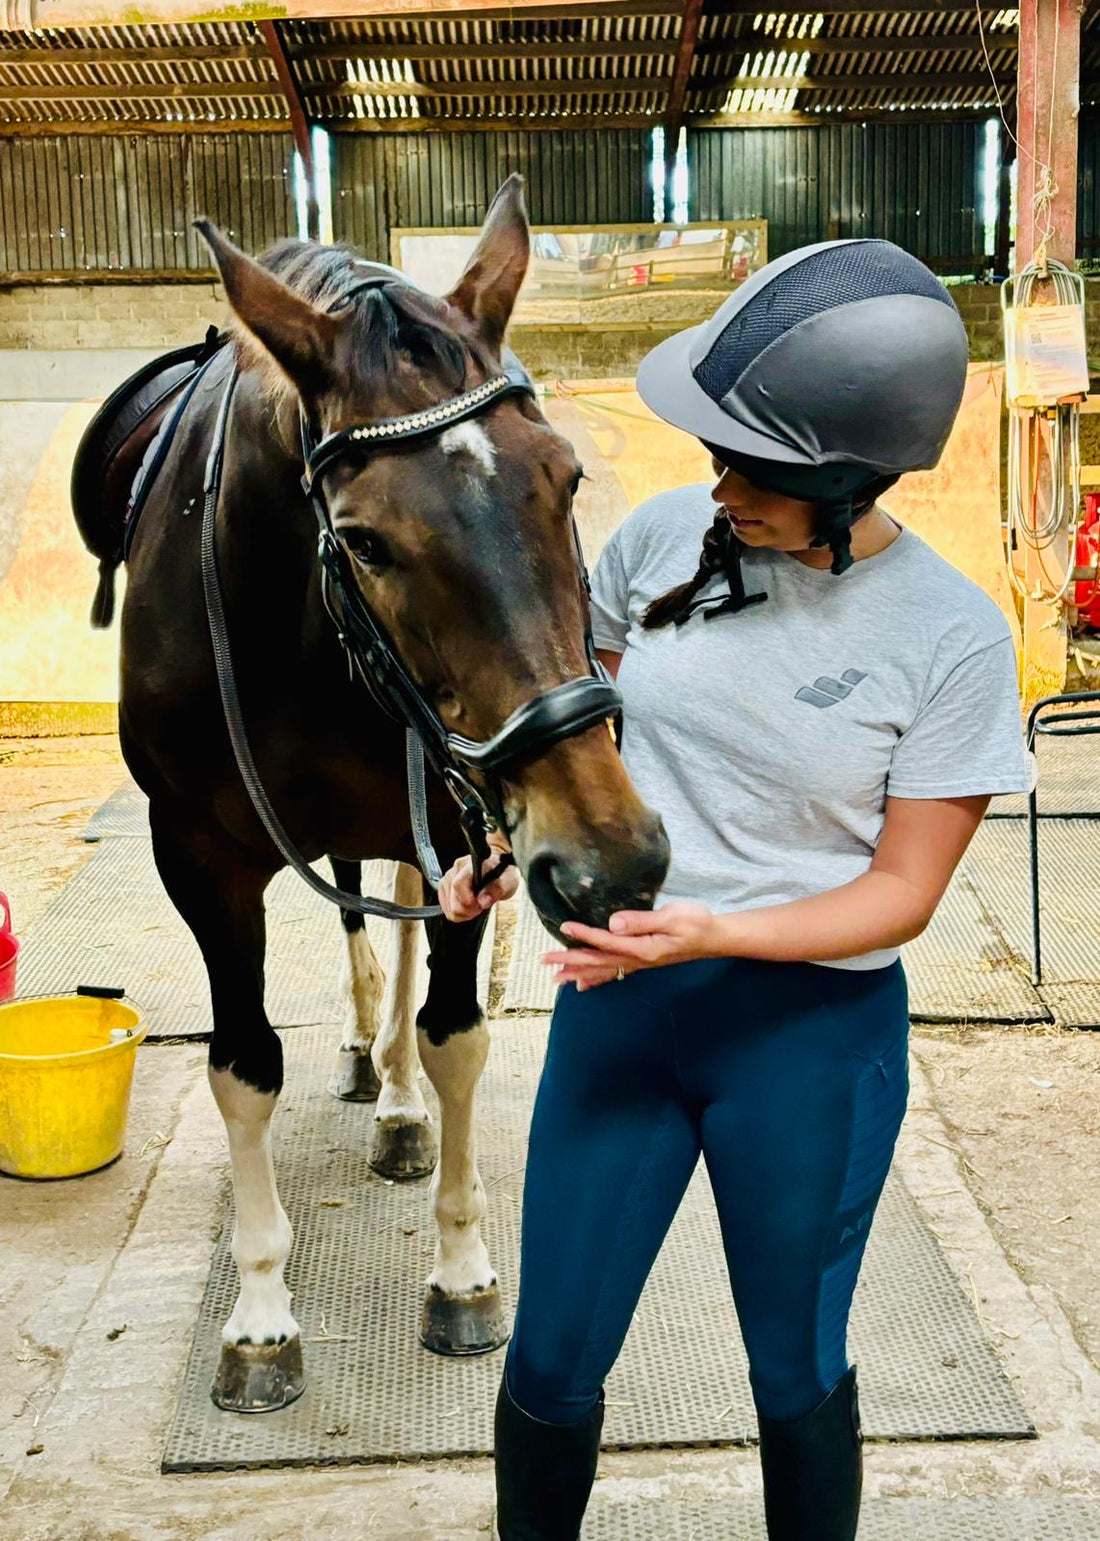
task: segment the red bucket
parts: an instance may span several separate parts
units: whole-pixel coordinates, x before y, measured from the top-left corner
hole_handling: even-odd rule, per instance
[[[0,1002],[14,998],[16,985],[16,967],[20,944],[19,940],[12,932],[10,904],[5,894],[0,893],[0,909],[3,917],[0,923]]]

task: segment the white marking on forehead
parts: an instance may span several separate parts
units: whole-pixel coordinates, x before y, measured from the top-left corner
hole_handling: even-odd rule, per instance
[[[471,420],[449,427],[440,437],[440,446],[446,454],[452,455],[464,451],[473,457],[487,476],[496,475],[496,448],[484,428]]]

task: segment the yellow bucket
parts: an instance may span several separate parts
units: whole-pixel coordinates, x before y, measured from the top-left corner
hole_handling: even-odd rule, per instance
[[[35,1179],[68,1177],[91,1172],[113,1161],[123,1150],[137,1045],[146,1036],[138,1009],[123,1000],[71,994],[22,999],[0,1005],[0,1171],[17,1177]]]

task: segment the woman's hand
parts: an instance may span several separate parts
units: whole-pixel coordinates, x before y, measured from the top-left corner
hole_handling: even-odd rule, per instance
[[[510,898],[516,892],[520,876],[514,866],[507,867],[492,881],[486,884],[478,893],[474,893],[472,857],[466,856],[456,861],[443,877],[439,886],[437,898],[446,919],[456,922],[468,921],[476,918],[502,899]],[[491,850],[498,855],[508,853],[509,847],[502,837],[490,833],[488,840]]]
[[[570,921],[562,925],[562,934],[581,944],[566,951],[544,954],[543,962],[556,969],[557,983],[575,983],[579,991],[617,979],[637,970],[721,955],[722,950],[717,917],[704,905],[692,902],[676,902],[654,911],[620,911],[611,916],[607,931]]]

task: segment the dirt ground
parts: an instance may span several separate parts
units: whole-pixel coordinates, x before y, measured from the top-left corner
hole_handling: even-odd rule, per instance
[[[85,738],[0,739],[0,888],[12,903],[16,933],[24,930],[47,906],[52,897],[96,849],[79,838],[92,812],[127,776],[115,737],[89,736]]]
[[[76,1185],[2,1184],[0,1215],[0,1539],[13,1541],[139,1541],[196,1537],[361,1536],[439,1541],[486,1532],[491,1477],[485,1461],[350,1471],[167,1479],[155,1470],[163,1424],[180,1368],[179,1321],[191,1320],[204,1276],[224,1159],[205,1085],[203,1049],[193,1045],[153,1046],[140,1059],[127,1153],[115,1166]],[[886,1496],[1074,1492],[1100,1497],[1100,1184],[1100,1034],[957,1026],[914,1029],[914,1091],[900,1153],[905,1177],[973,1296],[984,1326],[1043,1437],[1033,1444],[875,1447],[868,1455],[868,1491]],[[0,886],[12,899],[18,931],[26,928],[94,848],[78,838],[87,818],[125,775],[113,740],[90,738],[0,742]],[[115,1265],[155,1221],[146,1202],[152,1185],[170,1197],[177,1187],[196,1215],[164,1290],[179,1294],[165,1360],[151,1380],[113,1378],[138,1350],[139,1324],[124,1313]],[[601,1463],[601,1489],[639,1493],[650,1482],[744,1493],[757,1482],[752,1452],[702,1451],[608,1456]],[[103,1427],[90,1398],[101,1385],[118,1386],[118,1423],[108,1455],[89,1442]],[[203,1150],[198,1169],[185,1168],[188,1148]]]

